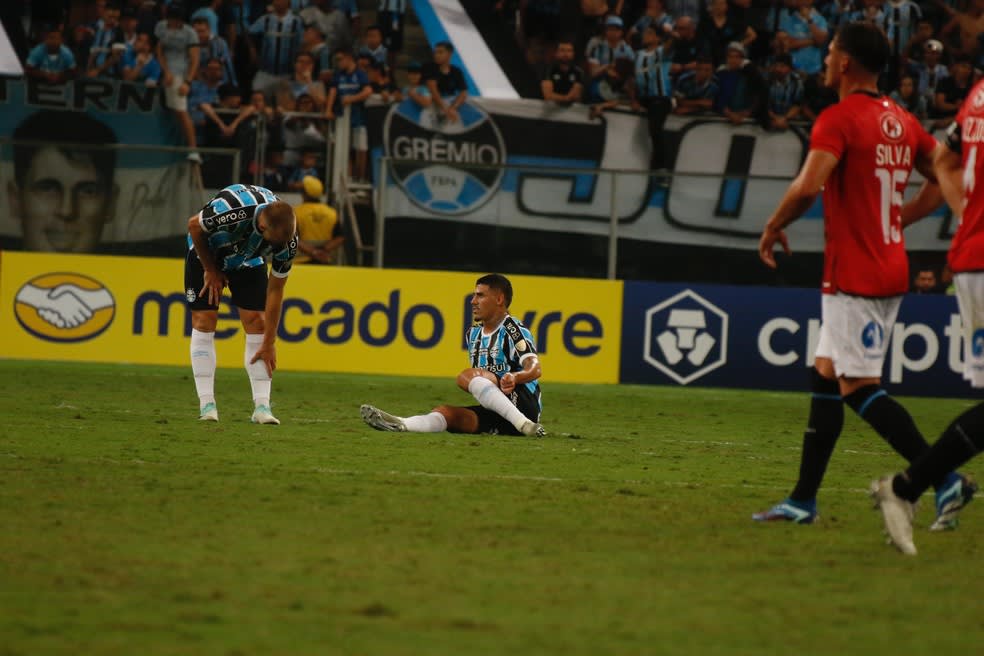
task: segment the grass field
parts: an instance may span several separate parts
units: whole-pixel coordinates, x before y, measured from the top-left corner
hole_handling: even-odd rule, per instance
[[[899,469],[899,461],[867,427],[850,415],[820,500],[822,523],[811,527],[753,524],[748,516],[783,497],[794,480],[806,407],[806,395],[660,387],[544,385],[546,439],[377,433],[361,424],[357,405],[368,401],[405,415],[448,401],[468,405],[468,397],[443,380],[278,373],[273,398],[282,427],[253,427],[244,372],[220,370],[217,383],[221,424],[198,424],[193,384],[186,369],[0,361],[0,654],[775,654],[973,654],[984,645],[984,615],[981,611],[984,504],[969,507],[959,532],[929,535],[931,501],[924,499],[916,539],[921,555],[907,559],[886,546],[864,490],[873,476]],[[931,440],[969,402],[910,398],[905,401]]]

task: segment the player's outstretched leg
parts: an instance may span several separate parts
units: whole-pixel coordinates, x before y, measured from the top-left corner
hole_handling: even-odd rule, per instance
[[[272,380],[265,363],[262,359],[251,364],[251,360],[263,343],[263,334],[247,334],[244,355],[244,365],[249,377],[254,403],[254,411],[251,417],[251,422],[259,424],[280,425],[280,421],[272,413],[270,402]]]
[[[360,407],[360,413],[364,422],[371,427],[381,431],[398,432],[433,433],[445,431],[449,426],[444,415],[436,410],[424,415],[411,416],[406,418],[393,415],[369,404],[365,404]]]
[[[525,416],[505,395],[493,381],[480,375],[475,375],[467,384],[467,391],[472,394],[481,406],[494,412],[508,421],[523,435],[541,437],[546,434],[543,426]]]
[[[752,515],[754,521],[783,521],[805,524],[813,523],[817,517],[816,497],[828,464],[843,426],[843,406],[837,381],[825,378],[814,367],[811,371],[811,385],[812,393],[808,423],[803,440],[798,482],[788,497],[768,510]]]
[[[893,449],[912,464],[931,449],[922,435],[908,411],[877,385],[866,385],[845,396],[845,402],[849,405],[885,439]],[[931,483],[936,491],[936,506],[937,516],[932,526],[933,531],[950,530],[957,526],[957,516],[960,510],[972,497],[977,488],[973,481],[957,472],[951,470],[940,474]]]
[[[214,332],[204,332],[193,328],[190,343],[190,354],[196,389],[200,402],[200,411],[199,420],[217,422],[219,418],[214,395],[214,380],[216,365],[216,354],[214,340]]]
[[[893,545],[906,555],[916,555],[917,551],[913,541],[912,532],[912,523],[915,507],[914,503],[900,497],[893,491],[892,476],[887,476],[872,483],[870,494],[875,501],[876,507],[881,510],[884,522],[884,527]]]

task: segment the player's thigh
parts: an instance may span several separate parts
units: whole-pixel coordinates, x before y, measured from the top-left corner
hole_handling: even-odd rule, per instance
[[[829,295],[822,296],[822,323],[816,353],[818,361],[823,358],[831,360],[836,376],[861,379],[880,378],[889,341],[901,302],[901,296],[882,298],[868,298],[839,294]]]
[[[233,303],[241,312],[245,310],[257,312],[264,312],[266,304],[267,276],[265,265],[238,270],[227,274],[229,288]]]
[[[458,374],[456,381],[460,389],[464,391],[469,391],[469,385],[472,380],[477,377],[483,377],[498,385],[498,380],[495,375],[488,371],[480,368],[470,368],[464,370]]]
[[[197,255],[194,250],[189,249],[186,258],[184,270],[184,279],[185,299],[189,308],[193,313],[208,310],[215,311],[219,308],[217,304],[210,304],[206,295],[199,294],[204,286],[204,269]]]
[[[954,281],[963,330],[964,347],[964,362],[963,377],[975,388],[984,388],[984,272],[967,272],[954,275]]]

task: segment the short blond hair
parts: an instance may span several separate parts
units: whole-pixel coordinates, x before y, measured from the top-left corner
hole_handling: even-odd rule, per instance
[[[289,241],[294,235],[296,228],[295,216],[292,208],[287,202],[277,201],[267,205],[262,211],[266,221],[267,228],[264,235],[265,240],[270,242],[281,243]]]

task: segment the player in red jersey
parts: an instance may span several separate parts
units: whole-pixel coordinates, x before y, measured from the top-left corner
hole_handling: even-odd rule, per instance
[[[939,203],[940,195],[944,196],[955,216],[961,217],[960,225],[952,242],[947,261],[953,271],[965,341],[963,375],[974,388],[984,388],[984,80],[970,92],[948,133],[945,145],[937,150],[934,162],[939,185],[927,184],[920,193],[927,192],[928,206],[922,208],[921,214]],[[890,537],[897,547],[905,553],[916,554],[911,525],[914,501],[943,473],[951,471],[984,450],[984,402],[968,410],[954,420],[935,444],[903,473],[873,482],[872,493],[881,508]],[[971,499],[973,490],[966,488],[953,495],[947,511],[954,514]]]
[[[798,482],[788,498],[766,511],[753,515],[754,520],[812,523],[817,516],[816,495],[843,424],[844,402],[866,421],[901,455],[911,462],[930,448],[907,411],[880,386],[885,350],[904,293],[908,290],[908,264],[902,233],[903,192],[914,167],[933,180],[932,155],[937,144],[912,115],[878,93],[877,80],[889,57],[889,42],[878,26],[861,22],[843,25],[832,42],[827,57],[826,85],[838,91],[841,102],[826,109],[814,124],[809,152],[801,170],[766,225],[759,243],[760,258],[775,269],[774,247],[779,243],[788,256],[790,250],[784,228],[800,217],[823,189],[826,248],[822,294],[822,322],[812,377],[812,399],[808,426],[804,436]],[[940,488],[960,478],[953,473],[938,482]]]

